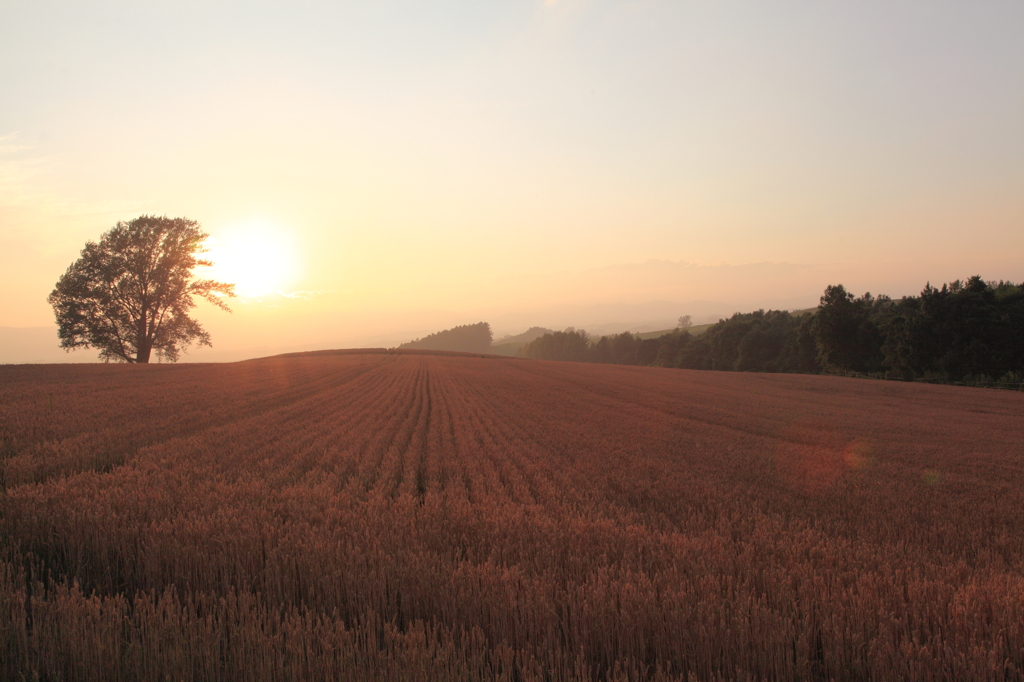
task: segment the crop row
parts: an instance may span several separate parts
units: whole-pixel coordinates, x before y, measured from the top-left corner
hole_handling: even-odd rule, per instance
[[[0,502],[0,676],[79,680],[477,679],[538,680],[720,680],[1024,679],[1024,469],[1018,435],[1024,431],[1024,396],[953,387],[909,385],[812,376],[745,375],[405,353],[292,356],[221,366],[0,367],[0,413],[5,489]]]

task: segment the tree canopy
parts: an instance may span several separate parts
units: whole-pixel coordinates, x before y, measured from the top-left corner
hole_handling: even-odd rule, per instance
[[[525,346],[520,354],[527,358],[673,367],[691,369],[816,373],[848,373],[909,380],[915,379],[1020,386],[1024,375],[1024,284],[985,281],[978,275],[937,288],[928,284],[920,295],[894,300],[886,295],[857,297],[840,284],[827,286],[814,312],[759,311],[733,314],[695,335],[681,325],[657,339],[644,339],[626,332],[593,340],[584,332],[573,330],[545,334]]]
[[[206,252],[203,243],[208,236],[194,220],[143,215],[128,222],[119,222],[96,242],[88,241],[80,257],[70,266],[47,299],[55,311],[61,348],[98,348],[102,360],[135,363],[148,363],[154,350],[159,358],[174,362],[192,344],[211,346],[210,334],[188,314],[198,297],[230,313],[223,298],[234,296],[234,285],[207,279],[191,280],[194,267],[213,265],[199,255]]]
[[[475,324],[462,325],[446,330],[431,334],[423,338],[400,345],[399,348],[404,349],[438,350],[486,353],[490,351],[493,335],[489,323],[480,322]]]

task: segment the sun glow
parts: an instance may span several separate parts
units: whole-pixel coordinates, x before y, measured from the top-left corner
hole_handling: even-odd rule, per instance
[[[264,221],[252,221],[219,230],[208,239],[207,246],[209,251],[206,255],[214,264],[205,275],[217,280],[234,284],[237,295],[252,297],[276,292],[287,293],[283,290],[293,284],[299,273],[298,255],[293,239],[287,231]]]

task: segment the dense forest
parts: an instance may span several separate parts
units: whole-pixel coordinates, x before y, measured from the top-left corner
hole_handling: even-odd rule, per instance
[[[490,352],[493,335],[489,323],[480,322],[475,324],[457,326],[453,328],[431,334],[421,339],[402,344],[399,349],[439,350],[486,353]]]
[[[1018,385],[1024,380],[1024,284],[985,281],[977,276],[934,288],[929,283],[919,295],[896,300],[867,293],[857,298],[841,285],[827,286],[816,312],[801,314],[770,310],[735,314],[695,336],[683,328],[655,339],[641,339],[629,332],[592,340],[585,331],[572,329],[546,334],[527,345],[521,354],[527,358],[717,370],[857,374],[897,379]]]

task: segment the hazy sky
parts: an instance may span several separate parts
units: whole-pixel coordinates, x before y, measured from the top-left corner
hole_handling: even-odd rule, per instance
[[[432,331],[435,326],[489,319],[500,334],[536,324],[563,325],[671,316],[671,306],[653,309],[650,302],[716,302],[725,314],[754,306],[812,306],[827,283],[897,295],[919,292],[923,284],[980,274],[987,279],[1024,279],[1024,3],[1014,2],[689,2],[560,0],[556,2],[59,2],[0,0],[0,328],[53,325],[46,297],[83,245],[119,221],[147,213],[195,218],[213,235],[220,275],[254,296],[236,303],[233,316],[205,309],[198,315],[220,345],[355,344],[379,335]]]

